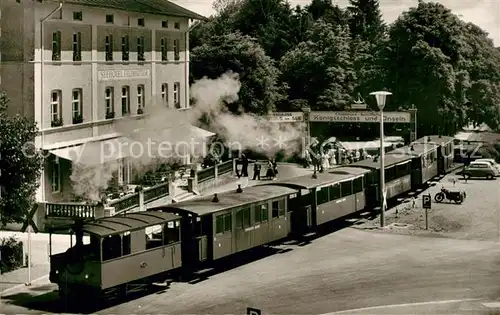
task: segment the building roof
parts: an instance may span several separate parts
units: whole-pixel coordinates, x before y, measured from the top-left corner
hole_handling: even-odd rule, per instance
[[[156,15],[162,15],[182,17],[199,20],[206,20],[206,17],[182,7],[168,0],[66,0],[65,3],[68,4],[106,8],[134,12],[144,13]],[[59,2],[57,1],[51,0],[54,2]]]
[[[171,213],[151,212],[142,211],[144,212],[139,212],[102,218],[87,222],[83,226],[83,232],[94,235],[101,237],[104,237],[129,231],[139,230],[148,227],[165,223],[180,218],[180,216]]]
[[[252,187],[245,187],[241,193],[236,192],[237,186],[233,191],[217,194],[219,201],[215,202],[212,201],[214,197],[213,195],[206,196],[164,206],[147,209],[149,211],[165,211],[175,213],[188,212],[200,216],[209,214],[253,203],[283,196],[297,192],[293,189],[285,187],[254,186]]]

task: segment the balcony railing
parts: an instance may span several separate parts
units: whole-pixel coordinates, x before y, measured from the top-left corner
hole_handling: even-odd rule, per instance
[[[215,179],[215,166],[214,166],[203,169],[197,172],[198,179],[198,183],[201,183],[210,180]]]
[[[217,165],[218,169],[218,176],[223,175],[228,173],[233,172],[233,163],[232,159]]]
[[[143,198],[144,203],[147,203],[169,195],[169,182],[165,182],[160,184],[153,187],[148,188],[144,190],[144,200]]]
[[[86,218],[90,219],[95,218],[96,212],[95,214],[96,205],[92,205],[73,203],[47,203],[45,210],[45,216],[54,218],[56,217],[79,218]]]
[[[116,213],[117,212],[126,211],[133,208],[141,206],[140,205],[140,201],[139,192],[128,195],[127,195],[117,200],[109,202],[109,206],[114,208]]]

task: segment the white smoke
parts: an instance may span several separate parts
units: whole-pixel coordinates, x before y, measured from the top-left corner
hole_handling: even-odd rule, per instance
[[[201,78],[190,87],[191,95],[196,104],[190,110],[181,110],[165,107],[160,100],[148,104],[144,111],[148,114],[140,118],[130,117],[115,120],[114,127],[116,132],[129,139],[120,145],[113,141],[105,143],[99,142],[85,145],[83,151],[78,153],[84,165],[74,165],[71,177],[74,194],[88,200],[97,201],[101,199],[101,195],[118,169],[118,163],[104,158],[119,155],[130,157],[133,172],[138,177],[158,165],[183,160],[188,154],[199,159],[208,153],[206,137],[190,132],[189,125],[197,125],[202,117],[208,118],[209,130],[217,134],[233,149],[247,149],[273,156],[281,150],[288,156],[301,150],[300,133],[296,125],[287,123],[281,124],[271,122],[265,117],[244,113],[237,115],[228,112],[226,105],[237,101],[241,85],[238,74],[232,72],[228,72],[216,79]]]

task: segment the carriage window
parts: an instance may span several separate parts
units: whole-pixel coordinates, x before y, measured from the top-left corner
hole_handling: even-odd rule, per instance
[[[239,228],[245,228],[250,227],[251,222],[250,217],[250,208],[244,208],[246,209],[239,210],[236,214],[236,227]]]
[[[164,237],[163,242],[164,245],[170,244],[174,243],[179,242],[180,238],[180,222],[178,221],[171,221],[164,225],[163,236]]]
[[[284,216],[286,211],[285,206],[285,200],[283,199],[279,200],[277,200],[272,202],[272,216],[273,218],[277,218],[281,216]]]
[[[355,179],[354,178],[353,185],[353,193],[358,193],[363,191],[363,177],[359,177]]]
[[[149,227],[148,226],[145,230],[146,240],[146,249],[150,249],[158,247],[163,245],[163,230],[161,225],[157,225]]]
[[[310,190],[306,189],[301,189],[300,191],[300,195],[303,196],[309,194],[310,194]]]
[[[230,213],[225,213],[227,214],[222,214],[217,216],[216,219],[216,234],[223,234],[223,233],[232,231],[232,214]]]
[[[342,197],[346,197],[347,196],[352,195],[352,182],[350,181],[346,181],[341,183],[341,187]]]
[[[396,165],[396,178],[399,178],[407,175],[410,174],[410,163],[406,163],[404,164]]]
[[[255,223],[267,222],[268,220],[268,211],[267,204],[263,204],[255,207],[255,219],[254,217]]]
[[[220,234],[224,232],[224,215],[220,215],[216,216],[216,234]]]
[[[329,187],[323,187],[317,190],[317,203],[318,205],[323,204],[329,201],[329,192],[328,194]]]
[[[122,254],[123,256],[131,254],[131,236],[130,232],[124,232],[122,236]]]
[[[102,245],[103,253],[103,261],[109,260],[120,257],[122,248],[121,243],[121,239],[120,235],[110,235],[103,239]]]
[[[333,200],[335,200],[341,198],[341,191],[340,184],[336,183],[329,187],[329,192],[331,202]]]
[[[386,183],[395,179],[396,175],[395,172],[395,168],[394,166],[385,169],[385,181]]]
[[[194,232],[196,236],[200,236],[203,235],[203,230],[204,230],[202,225],[201,218],[202,217],[196,216],[194,220],[192,221],[194,226],[195,232]]]

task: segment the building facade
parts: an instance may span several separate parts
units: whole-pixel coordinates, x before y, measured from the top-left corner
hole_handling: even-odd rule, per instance
[[[39,0],[11,0],[0,3],[1,51],[0,88],[6,92],[11,100],[9,110],[13,114],[21,114],[37,122],[40,132],[35,142],[47,155],[38,199],[45,201],[68,201],[71,197],[70,177],[72,160],[65,148],[76,148],[89,142],[103,141],[119,137],[115,129],[116,122],[125,117],[141,118],[153,105],[181,109],[189,108],[189,39],[190,23],[203,17],[166,0],[124,0],[120,1],[92,0],[43,1]],[[119,178],[121,183],[129,181],[127,161],[124,157]]]

